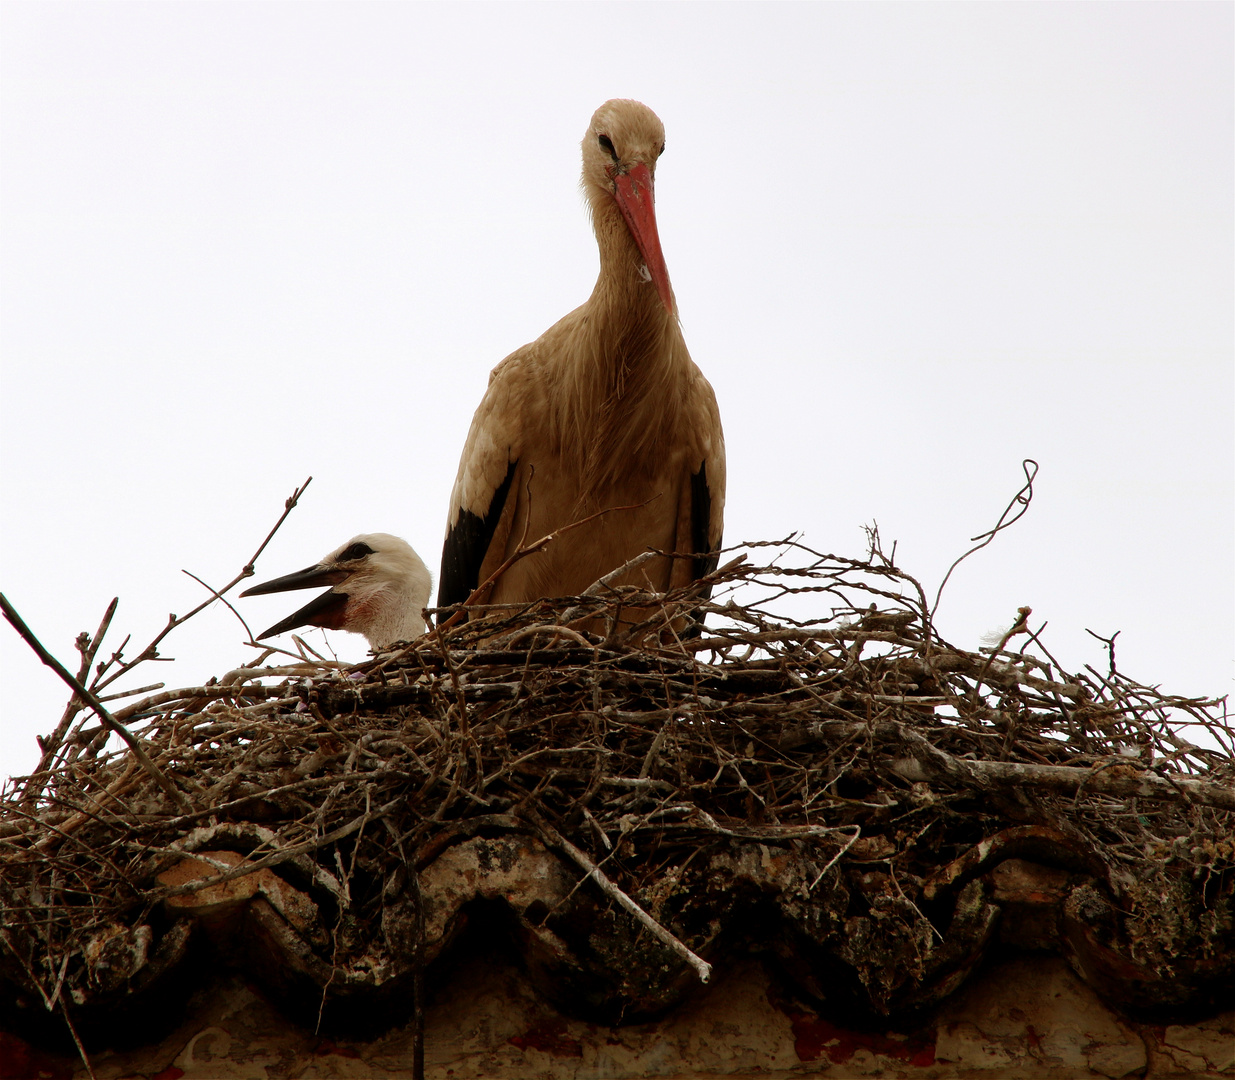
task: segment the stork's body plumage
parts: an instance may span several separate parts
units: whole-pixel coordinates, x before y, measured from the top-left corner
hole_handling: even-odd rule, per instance
[[[724,441],[714,393],[686,350],[659,242],[653,209],[652,175],[664,142],[663,126],[653,112],[635,101],[610,101],[596,112],[583,143],[583,182],[600,251],[600,273],[591,297],[536,340],[507,357],[491,373],[488,389],[472,421],[452,494],[439,588],[439,605],[460,603],[521,546],[605,509],[623,507],[566,533],[542,551],[511,565],[481,602],[504,603],[578,594],[605,574],[649,548],[691,556],[647,562],[631,575],[630,582],[662,590],[686,584],[711,569],[721,543],[725,486]]]
[[[359,534],[308,568],[247,589],[241,596],[258,595],[330,585],[330,589],[257,637],[271,637],[299,627],[309,625],[363,634],[376,651],[399,641],[409,641],[425,633],[423,610],[430,600],[431,578],[423,562],[407,542],[388,533]]]

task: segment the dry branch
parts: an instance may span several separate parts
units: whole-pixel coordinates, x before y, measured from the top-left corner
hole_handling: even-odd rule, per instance
[[[0,607],[5,617],[35,652],[43,663],[51,668],[74,692],[76,696],[91,707],[107,727],[121,738],[142,766],[168,795],[184,810],[191,812],[193,808],[186,798],[156,765],[152,762],[139,742],[128,729],[114,718],[97,697],[64,668],[40,643],[5,597],[0,593]]]
[[[693,952],[671,933],[657,922],[607,877],[604,873],[586,854],[546,823],[534,819],[534,823],[547,844],[564,852],[597,884],[601,891],[634,917],[662,943],[687,962],[696,973],[702,983],[706,984],[711,977],[712,967]]]

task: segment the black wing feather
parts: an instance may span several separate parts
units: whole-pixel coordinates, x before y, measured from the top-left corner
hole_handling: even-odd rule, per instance
[[[709,531],[711,512],[711,492],[706,478],[706,460],[691,478],[691,533],[692,549],[695,554],[692,565],[693,575],[697,580],[715,569],[718,563],[719,539],[715,549],[709,542]],[[710,587],[704,596],[710,596]]]
[[[709,531],[711,512],[711,492],[707,481],[705,460],[701,465],[699,471],[691,476],[691,542],[694,555],[692,562],[693,577],[697,580],[716,568],[718,561],[719,539],[715,550],[709,543]],[[686,639],[698,637],[702,633],[704,616],[702,610],[696,609],[692,612],[692,620],[681,634]],[[712,586],[701,587],[700,592],[703,599],[711,598]]]
[[[502,485],[497,488],[483,517],[466,510],[461,510],[457,522],[449,531],[444,544],[439,582],[438,605],[444,607],[464,602],[479,583],[479,573],[503,510],[515,472],[517,463],[511,462]]]

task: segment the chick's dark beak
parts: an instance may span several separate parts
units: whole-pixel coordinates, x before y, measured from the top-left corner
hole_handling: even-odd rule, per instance
[[[305,625],[337,629],[342,627],[348,598],[346,593],[327,591],[257,636],[258,640],[268,638]],[[242,597],[341,584],[350,576],[349,572],[338,568],[324,567],[318,564],[255,586],[241,593]]]

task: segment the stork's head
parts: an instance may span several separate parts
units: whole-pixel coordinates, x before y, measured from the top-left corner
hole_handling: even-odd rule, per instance
[[[374,649],[384,648],[395,641],[415,638],[425,631],[422,609],[429,603],[431,584],[429,572],[415,551],[403,539],[384,533],[358,535],[310,567],[250,588],[241,597],[325,586],[332,588],[258,636],[263,639],[306,625],[337,629],[363,634]]]
[[[657,161],[665,146],[664,126],[655,113],[640,102],[624,99],[613,99],[601,106],[593,116],[583,143],[583,184],[595,217],[607,205],[615,202],[642,256],[644,265],[667,311],[673,314],[672,294],[658,235],[654,209],[654,174]]]

